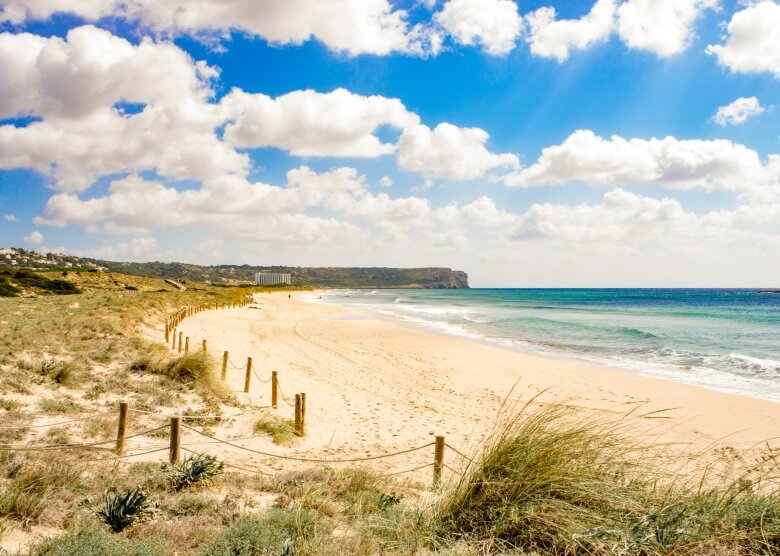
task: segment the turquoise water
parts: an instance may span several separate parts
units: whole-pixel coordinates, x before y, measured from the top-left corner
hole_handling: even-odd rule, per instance
[[[472,289],[467,290],[345,290],[328,292],[317,300],[355,306],[446,333],[498,344],[511,349],[588,361],[642,374],[780,402],[780,294],[757,294],[756,290],[650,289]]]

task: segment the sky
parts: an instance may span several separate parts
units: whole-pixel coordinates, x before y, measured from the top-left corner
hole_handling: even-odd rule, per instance
[[[770,0],[329,0],[0,0],[0,244],[114,260],[305,266],[444,266],[466,271],[475,287],[780,287],[780,3]]]

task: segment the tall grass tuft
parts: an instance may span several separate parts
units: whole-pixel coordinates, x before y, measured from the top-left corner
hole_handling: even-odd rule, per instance
[[[738,554],[772,554],[780,548],[780,498],[769,468],[778,469],[773,461],[760,472],[755,469],[724,482],[709,482],[706,477],[678,476],[650,466],[660,455],[626,440],[632,432],[625,421],[599,421],[555,406],[532,412],[526,407],[503,422],[486,444],[482,453],[457,484],[444,492],[434,518],[442,537],[489,544],[501,550],[517,550],[547,554],[700,554],[736,549]]]

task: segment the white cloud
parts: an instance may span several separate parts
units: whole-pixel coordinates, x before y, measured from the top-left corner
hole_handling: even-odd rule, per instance
[[[616,0],[597,0],[588,14],[577,20],[557,20],[555,7],[546,7],[540,8],[526,15],[525,20],[529,28],[529,34],[528,39],[532,53],[539,56],[556,58],[560,63],[567,59],[573,49],[584,49],[594,44],[607,40],[614,28],[615,20]]]
[[[404,129],[398,144],[397,164],[401,169],[419,172],[430,179],[467,180],[483,177],[489,171],[504,167],[516,167],[520,164],[516,155],[508,153],[500,154],[492,153],[484,146],[490,136],[481,128],[460,128],[447,123],[442,123],[432,130],[423,124]]]
[[[661,139],[627,139],[617,136],[605,139],[588,130],[579,130],[570,135],[562,144],[545,148],[539,158],[533,165],[505,178],[506,185],[522,187],[580,181],[599,186],[608,186],[641,183],[662,185],[673,189],[738,190],[757,185],[776,183],[780,176],[780,169],[770,162],[764,165],[755,151],[727,140],[679,140],[673,137]]]
[[[0,74],[12,78],[0,80],[0,119],[29,114],[43,118],[24,127],[9,125],[0,126],[0,169],[27,167],[55,177],[58,190],[75,191],[86,189],[101,175],[152,169],[165,176],[180,179],[207,179],[230,173],[242,175],[248,171],[249,160],[215,137],[214,128],[221,122],[218,107],[208,102],[211,92],[208,81],[217,75],[214,69],[193,60],[183,51],[171,43],[156,43],[146,38],[136,45],[89,25],[69,30],[65,40],[56,37],[41,37],[29,34],[0,33]],[[139,113],[127,115],[113,106],[120,101],[142,104],[143,108]]]
[[[235,120],[226,126],[224,136],[228,143],[237,147],[278,147],[300,156],[331,156],[374,157],[393,153],[395,145],[384,143],[374,134],[381,125],[399,128],[417,124],[420,117],[407,111],[401,101],[380,96],[361,96],[340,88],[328,93],[321,93],[311,90],[296,91],[274,98],[259,94],[249,94],[239,90],[234,90],[222,100],[225,117]]]
[[[3,217],[5,221],[12,222],[17,222],[17,217],[13,214],[4,214]]]
[[[391,177],[386,175],[379,179],[379,185],[382,187],[388,188],[392,187],[394,182]]]
[[[97,248],[81,250],[74,250],[73,254],[80,257],[84,257],[107,260],[126,261],[145,261],[152,260],[155,256],[155,251],[157,247],[157,241],[151,237],[142,237],[140,238],[134,238],[126,242],[121,242],[113,244],[107,243]]]
[[[428,34],[424,27],[408,25],[406,11],[393,8],[388,0],[202,0],[198,2],[184,2],[173,0],[6,0],[0,19],[18,23],[31,19],[45,19],[57,12],[74,13],[92,21],[110,15],[138,19],[145,25],[159,32],[200,34],[209,32],[220,34],[235,30],[262,37],[271,43],[284,44],[300,44],[312,38],[316,38],[333,50],[353,55],[366,53],[381,55],[397,52],[425,53]]]
[[[43,234],[36,230],[27,236],[23,237],[23,243],[27,245],[33,245],[33,246],[42,244],[44,240]]]
[[[769,72],[780,78],[780,11],[780,4],[770,0],[765,0],[751,5],[733,15],[727,26],[727,34],[725,44],[708,46],[707,51],[717,56],[719,63],[737,73],[746,73]]]
[[[739,125],[745,122],[749,118],[763,113],[765,109],[760,103],[757,97],[741,97],[727,105],[719,107],[714,117],[715,122],[719,125],[723,126],[730,125]]]
[[[517,39],[522,32],[523,21],[518,12],[516,3],[512,0],[448,0],[442,10],[435,14],[434,18],[458,43],[468,45],[479,44],[489,53],[495,55],[508,54],[514,47]]]
[[[719,0],[629,0],[618,8],[618,32],[621,39],[631,48],[650,51],[661,57],[667,57],[684,51],[692,40],[694,23],[704,10],[719,7]]]

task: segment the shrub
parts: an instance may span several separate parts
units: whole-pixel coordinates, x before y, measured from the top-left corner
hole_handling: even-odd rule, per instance
[[[170,486],[176,491],[180,491],[194,484],[201,483],[208,483],[217,475],[222,473],[224,465],[213,456],[204,454],[196,454],[189,456],[180,463],[175,465],[163,464],[167,475]]]
[[[166,553],[162,548],[141,540],[130,540],[107,534],[93,526],[88,528],[54,537],[44,540],[30,551],[32,556],[161,556]]]
[[[212,545],[202,552],[200,556],[267,556],[281,554],[293,555],[297,552],[312,554],[326,554],[331,553],[329,549],[331,527],[322,517],[315,512],[298,507],[290,509],[273,508],[269,510],[262,519],[250,518],[239,519],[220,534]]]
[[[138,488],[126,490],[104,492],[101,507],[95,511],[96,515],[112,528],[112,532],[120,532],[133,524],[143,520],[151,515],[150,503],[146,495]]]

